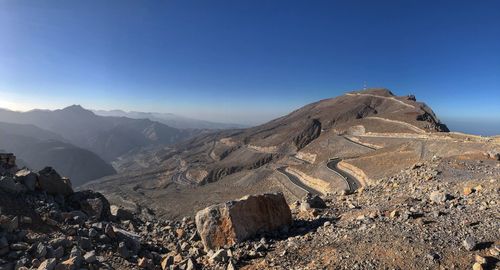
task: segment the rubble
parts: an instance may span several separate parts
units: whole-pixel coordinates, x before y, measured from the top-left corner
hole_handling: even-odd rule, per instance
[[[324,197],[306,196],[298,205],[306,203],[317,215],[301,215],[300,209],[290,210],[281,194],[255,195],[209,207],[201,211],[195,218],[187,217],[177,220],[168,220],[152,215],[139,219],[136,212],[131,216],[124,216],[111,206],[105,197],[94,191],[78,191],[66,196],[47,193],[38,188],[18,193],[11,190],[0,190],[0,269],[218,269],[330,269],[433,269],[442,266],[448,269],[494,269],[498,261],[500,233],[496,216],[500,189],[498,181],[500,167],[487,167],[490,178],[464,183],[444,178],[442,174],[429,172],[441,171],[443,166],[451,166],[448,161],[436,160],[376,181],[377,185],[347,196],[328,195]],[[466,171],[484,169],[483,165],[467,163]],[[466,195],[462,192],[465,185],[479,191]],[[15,177],[16,173],[4,172],[3,176]],[[11,201],[20,207],[5,207]],[[436,175],[430,179],[415,176]]]

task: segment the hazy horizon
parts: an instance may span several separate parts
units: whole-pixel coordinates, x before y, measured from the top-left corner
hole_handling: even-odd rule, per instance
[[[440,117],[438,116],[443,123],[446,124],[451,131],[462,132],[476,135],[489,136],[500,135],[500,119],[490,118],[485,119],[481,118],[466,118]],[[215,119],[210,120],[196,117],[189,117],[184,115],[176,114],[177,116],[186,117],[198,120],[230,124],[236,124],[250,127],[259,125],[292,112],[291,110],[281,115],[268,119],[264,119],[262,122],[252,123],[226,122]],[[90,108],[82,106],[85,109],[93,111],[110,111],[119,110],[128,113],[132,112],[153,113],[171,113],[169,112],[139,111],[131,111],[118,108],[101,110],[103,109]],[[82,105],[78,104],[70,104],[72,105],[63,106],[59,108],[32,108],[25,110],[16,110],[1,106],[0,109],[4,109],[22,112],[26,112],[32,110],[59,110],[74,105]]]

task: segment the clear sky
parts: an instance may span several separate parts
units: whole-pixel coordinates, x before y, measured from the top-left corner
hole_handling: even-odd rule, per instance
[[[500,0],[466,1],[413,0],[401,1],[290,1],[248,1],[180,1],[50,1],[0,0],[0,106],[23,110],[33,108],[58,108],[77,103],[89,108],[171,112],[202,119],[244,123],[258,123],[286,113],[312,101],[341,94],[346,91],[362,88],[364,80],[371,87],[385,87],[400,95],[412,93],[429,104],[443,120],[473,121],[477,119],[500,125]]]

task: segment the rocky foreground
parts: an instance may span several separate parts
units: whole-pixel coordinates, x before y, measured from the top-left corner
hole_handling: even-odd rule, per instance
[[[186,217],[181,220],[166,220],[157,218],[152,211],[145,208],[136,213],[109,204],[105,197],[93,191],[73,192],[70,179],[61,178],[53,168],[46,168],[37,173],[17,168],[14,156],[1,154],[0,159],[0,269],[219,269],[498,269],[500,248],[499,193],[500,163],[492,159],[477,160],[433,159],[413,166],[389,178],[380,179],[376,184],[362,188],[353,194],[329,195],[325,197],[307,196],[301,201],[287,203],[281,194],[268,194],[252,196],[212,206],[199,212],[195,217]]]

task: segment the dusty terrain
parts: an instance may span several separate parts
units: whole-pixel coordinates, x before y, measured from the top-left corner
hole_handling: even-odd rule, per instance
[[[340,193],[348,189],[348,182],[327,167],[327,163],[334,158],[342,159],[339,166],[368,184],[382,177],[390,176],[419,161],[426,161],[434,156],[449,157],[464,153],[485,154],[499,149],[495,139],[444,132],[448,129],[440,122],[431,109],[411,96],[396,97],[387,89],[372,89],[364,91],[348,93],[342,96],[309,104],[289,114],[258,127],[239,130],[227,130],[198,136],[174,147],[137,153],[120,161],[120,167],[132,168],[120,174],[103,178],[83,186],[82,189],[90,188],[106,194],[113,203],[126,205],[132,209],[138,205],[146,205],[162,216],[172,218],[194,213],[205,206],[250,194],[279,191],[283,192],[289,201],[300,199],[306,194],[303,188],[281,172],[285,170],[297,177],[307,185],[323,194]]]
[[[120,174],[100,179],[79,188],[79,192],[63,196],[47,194],[39,184],[34,186],[35,193],[15,194],[1,191],[0,265],[7,267],[53,269],[43,264],[52,263],[60,268],[82,266],[95,269],[367,269],[498,269],[500,246],[500,141],[495,137],[485,137],[449,132],[428,107],[411,97],[396,97],[386,89],[377,89],[352,93],[308,105],[281,118],[251,129],[221,131],[201,135],[181,144],[169,148],[142,150],[120,160],[120,166],[131,168]],[[230,201],[251,194],[261,194],[267,192],[279,192],[285,209],[292,208],[292,217],[288,214],[288,226],[266,231],[258,230],[259,220],[263,223],[277,221],[269,213],[283,214],[271,205],[263,207],[257,196],[251,212],[241,208],[220,222],[215,219],[225,214],[202,209],[215,203]],[[214,217],[204,232],[193,220],[198,211]],[[0,179],[3,188],[16,189],[20,185],[13,182],[24,178],[7,174]],[[231,227],[238,225],[250,236],[235,242],[231,238]],[[211,238],[223,243],[233,243],[215,249],[209,248],[201,241],[215,231]],[[57,256],[53,253],[38,254],[40,250],[58,250]],[[68,243],[61,251],[57,239]],[[225,203],[227,210],[237,202],[233,201]],[[84,189],[102,192],[104,196]],[[61,177],[57,182],[67,184]],[[110,211],[108,201],[114,206]]]
[[[292,222],[290,226],[280,230],[258,233],[241,242],[215,250],[205,250],[200,239],[200,232],[190,215],[178,220],[169,220],[155,215],[150,209],[142,207],[134,212],[114,206],[110,209],[107,200],[98,193],[83,191],[65,196],[48,194],[40,190],[19,194],[4,190],[4,175],[0,192],[0,269],[74,269],[80,267],[91,269],[280,269],[498,269],[500,248],[500,212],[498,206],[500,194],[500,161],[483,156],[461,155],[456,157],[442,158],[436,157],[417,163],[389,177],[382,177],[372,184],[361,186],[350,194],[331,194],[314,199],[326,204],[320,207],[307,206],[308,199],[289,203],[292,210]]]

